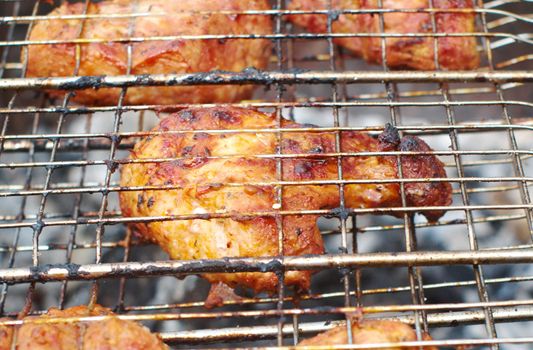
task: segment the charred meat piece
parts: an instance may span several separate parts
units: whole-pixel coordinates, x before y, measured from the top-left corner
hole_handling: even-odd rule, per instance
[[[130,187],[137,186],[168,187],[164,190],[120,191],[120,202],[123,215],[127,217],[141,217],[195,215],[194,219],[172,220],[135,224],[136,229],[142,236],[155,242],[168,252],[171,258],[180,260],[272,256],[278,255],[278,231],[275,215],[279,210],[290,211],[332,209],[340,207],[339,188],[334,184],[299,184],[283,186],[281,207],[276,206],[276,161],[274,157],[279,146],[283,155],[305,155],[303,156],[282,158],[282,180],[292,182],[338,180],[337,157],[327,155],[335,152],[335,132],[292,131],[283,133],[280,145],[276,133],[268,130],[276,127],[276,117],[248,109],[216,107],[205,109],[187,109],[164,118],[153,131],[157,133],[138,142],[131,153],[130,161],[121,168],[121,186]],[[358,156],[353,154],[342,158],[344,180],[394,180],[391,182],[350,184],[345,186],[345,203],[348,208],[379,208],[402,207],[400,184],[393,181],[398,178],[397,156]],[[341,132],[341,151],[345,153],[404,151],[431,151],[428,145],[416,136],[400,138],[396,129],[389,125],[378,139],[362,132]],[[284,255],[291,256],[323,253],[323,242],[316,223],[318,215],[282,215]],[[407,206],[448,206],[451,202],[451,185],[446,182],[409,182],[404,185]],[[213,285],[221,282],[232,287],[239,285],[259,291],[275,292],[278,279],[274,273],[253,273],[204,274]],[[446,178],[444,166],[434,155],[421,155],[405,155],[401,157],[404,178]],[[285,274],[285,283],[305,292],[310,286],[310,271],[292,271]],[[444,211],[422,211],[429,220],[437,220]],[[282,128],[303,128],[299,124],[282,119]],[[225,213],[230,217],[213,218],[209,215]],[[168,159],[168,161],[152,162],[147,159]],[[242,129],[254,130],[258,132],[237,131]],[[208,130],[219,130],[213,134]]]
[[[176,36],[221,35],[258,35],[271,33],[272,28],[270,16],[221,13],[231,11],[266,10],[270,8],[267,0],[226,0],[208,1],[186,0],[161,1],[157,0],[106,0],[97,2],[89,2],[87,14],[97,17],[86,19],[52,19],[35,22],[29,41],[71,41],[77,39],[123,40],[120,42],[104,42],[81,44],[79,76],[113,76],[127,74],[128,60],[128,45],[126,41],[130,36],[136,38],[146,38],[143,42],[133,41],[130,74],[137,75],[207,72],[218,70],[238,72],[250,67],[263,69],[267,66],[271,51],[271,41],[259,38],[249,39],[226,39],[164,38]],[[250,85],[227,85],[207,86],[192,86],[137,87],[128,88],[124,104],[160,104],[229,102],[240,101],[251,96],[254,87]],[[29,44],[27,77],[48,77],[71,76],[75,73],[76,61],[76,45],[71,43]],[[78,90],[72,100],[85,105],[111,105],[117,103],[121,88],[101,88]],[[81,15],[85,6],[82,2],[70,3],[65,1],[62,5],[51,12],[51,16]],[[149,12],[153,16],[113,17],[108,15]],[[83,80],[80,84],[72,83],[68,87],[73,89],[82,86]],[[51,91],[52,96],[61,96],[65,92]],[[81,35],[77,35],[82,27]]]
[[[429,36],[411,36],[404,37],[390,37],[385,39],[387,65],[392,68],[408,68],[420,70],[435,70],[434,45],[436,39],[438,46],[438,60],[440,68],[448,70],[469,70],[479,67],[479,57],[474,36],[442,36],[435,39]],[[383,13],[384,33],[394,34],[421,33],[437,33],[446,34],[461,33],[466,34],[475,32],[475,14],[466,12],[435,12],[435,29],[430,13],[402,12]],[[332,21],[332,32],[344,34],[377,34],[382,33],[379,13],[366,13],[364,14],[342,14]],[[380,8],[377,0],[333,0],[330,9],[328,0],[291,0],[290,9],[311,11],[322,10],[340,11],[345,10],[371,10]],[[334,38],[336,43],[350,50],[370,63],[382,64],[382,38],[378,36],[368,37],[352,37]],[[290,16],[290,20],[312,32],[319,33],[327,33],[327,16],[320,14],[296,14]],[[413,10],[430,8],[430,0],[382,0],[384,10]],[[433,0],[433,8],[443,10],[474,9],[473,0]]]
[[[352,338],[353,344],[369,344],[392,343],[417,341],[417,337],[415,331],[408,325],[401,322],[394,321],[374,320],[366,320],[359,322],[352,322]],[[326,332],[320,334],[312,338],[304,340],[297,345],[301,346],[343,345],[349,344],[346,326],[339,326]],[[388,347],[379,349],[394,350],[407,349],[404,347]],[[437,348],[432,346],[424,346],[423,350],[437,350]],[[424,335],[423,340],[431,340],[431,337]],[[412,347],[412,349],[420,349],[420,347]]]
[[[27,323],[16,327],[0,326],[0,350],[16,349],[21,350],[54,350],[58,349],[67,350],[103,350],[107,349],[156,350],[164,350],[169,349],[160,339],[146,328],[136,322],[121,320],[116,317],[111,317],[101,321],[84,322],[45,323],[48,318],[66,318],[96,316],[111,316],[115,315],[108,309],[97,305],[92,308],[84,306],[78,306],[63,310],[52,308],[44,315],[37,317],[26,317],[25,321],[33,320],[40,323]],[[15,347],[12,347],[12,342],[15,342]]]

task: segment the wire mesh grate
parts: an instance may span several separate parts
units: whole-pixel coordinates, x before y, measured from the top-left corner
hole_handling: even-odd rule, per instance
[[[293,346],[303,339],[350,320],[350,315],[361,311],[370,318],[397,319],[414,325],[419,342],[402,345],[472,346],[481,348],[528,349],[533,342],[530,331],[533,318],[533,210],[530,191],[533,180],[533,120],[531,116],[531,45],[531,10],[525,1],[477,1],[474,10],[456,10],[476,13],[476,33],[445,34],[436,31],[435,16],[441,11],[431,5],[423,11],[433,18],[430,33],[385,33],[384,14],[416,11],[385,9],[381,0],[375,10],[338,10],[330,0],[327,8],[310,11],[290,10],[285,1],[276,0],[269,11],[221,11],[228,16],[262,15],[273,19],[273,34],[197,35],[134,37],[135,18],[167,15],[136,11],[132,1],[132,13],[96,14],[87,12],[92,3],[85,0],[82,14],[60,16],[55,19],[77,21],[80,27],[74,40],[33,41],[28,38],[34,24],[47,19],[52,5],[45,1],[4,0],[0,2],[0,278],[0,309],[7,318],[2,324],[19,324],[18,314],[41,314],[49,308],[97,302],[115,310],[122,318],[142,321],[175,348],[208,347]],[[140,239],[125,223],[206,218],[204,214],[132,218],[123,217],[117,200],[120,191],[177,189],[176,185],[130,188],[121,187],[118,178],[120,166],[137,161],[125,159],[138,139],[158,134],[149,130],[157,121],[157,114],[179,110],[190,105],[130,105],[124,102],[131,86],[258,84],[253,100],[227,104],[275,112],[277,127],[258,131],[276,134],[279,145],[288,132],[335,132],[335,152],[320,155],[337,160],[338,178],[326,181],[284,181],[282,159],[305,157],[309,154],[284,154],[280,147],[275,154],[256,154],[256,158],[277,160],[277,180],[263,183],[231,183],[226,186],[272,186],[277,189],[275,204],[282,208],[284,187],[308,184],[338,185],[341,210],[275,210],[267,214],[277,217],[280,257],[194,261],[169,261],[159,248]],[[430,182],[450,181],[455,199],[444,217],[434,224],[412,214],[428,208],[406,206],[404,187],[411,179],[379,180],[344,180],[342,158],[355,154],[340,151],[342,131],[362,131],[378,135],[386,122],[392,124],[403,134],[423,137],[445,163],[448,179],[426,179]],[[265,37],[274,43],[268,70],[248,69],[239,73],[220,72],[154,75],[148,78],[131,75],[135,44],[147,41],[196,40],[257,40]],[[387,38],[420,36],[434,38],[453,36],[475,36],[482,59],[480,68],[474,71],[447,71],[439,68],[438,40],[433,40],[436,71],[398,71],[387,68]],[[206,282],[191,275],[206,272],[270,271],[315,268],[311,294],[297,297],[281,282],[276,295],[253,295],[243,290],[243,299],[226,301],[221,309],[205,310],[202,296],[208,293]],[[329,255],[314,257],[283,257],[283,215],[322,215],[319,225]],[[26,78],[28,46],[69,44],[77,46],[75,75],[66,77]],[[84,45],[115,41],[127,46],[127,69],[125,75],[86,78],[77,74]],[[399,183],[403,205],[398,208],[347,208],[344,199],[344,187],[356,183],[381,183]],[[381,39],[381,65],[368,64],[334,42],[342,37],[373,37]],[[379,17],[380,33],[338,33],[332,28],[339,15],[369,13]],[[84,22],[103,19],[128,21],[128,36],[108,39],[82,37]],[[81,106],[71,102],[78,89],[120,88],[118,103],[112,106]],[[315,14],[327,17],[327,32],[313,34],[291,23],[288,17]],[[213,134],[258,133],[257,129],[209,130]],[[52,100],[42,90],[55,88],[66,90],[63,98]],[[281,118],[294,120],[304,125],[296,128],[281,128]],[[393,155],[399,159],[410,152],[371,152],[367,155]],[[422,333],[429,331],[436,341],[422,341]],[[366,214],[404,214],[400,219]],[[162,163],[182,158],[141,160]],[[231,217],[228,213],[212,213],[211,218]],[[202,133],[206,130],[184,130],[175,133]],[[209,16],[212,12],[197,11],[194,15]]]

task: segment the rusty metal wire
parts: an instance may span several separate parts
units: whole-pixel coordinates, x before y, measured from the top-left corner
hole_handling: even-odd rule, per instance
[[[10,309],[9,300],[24,286],[22,314],[42,314],[47,306],[67,307],[79,281],[88,281],[86,303],[94,303],[106,296],[106,282],[119,280],[114,307],[120,318],[146,322],[159,327],[177,320],[188,326],[175,332],[163,327],[160,336],[171,345],[191,347],[213,343],[275,345],[289,349],[303,338],[336,326],[352,322],[343,315],[360,310],[371,318],[398,319],[416,327],[418,342],[370,346],[346,345],[347,349],[432,345],[439,346],[477,345],[497,349],[520,344],[533,344],[533,338],[500,336],[498,325],[513,322],[524,325],[533,320],[533,296],[513,296],[505,301],[490,294],[491,287],[523,285],[529,291],[533,281],[532,272],[486,277],[491,266],[533,264],[533,206],[530,193],[533,182],[533,125],[531,97],[533,48],[532,17],[518,0],[477,1],[474,10],[446,10],[445,12],[476,13],[478,27],[474,33],[436,33],[435,16],[442,9],[397,10],[393,12],[425,12],[432,16],[433,33],[383,33],[386,9],[333,11],[329,0],[329,10],[287,11],[285,1],[275,0],[270,11],[218,11],[227,15],[264,15],[273,18],[275,31],[267,35],[204,35],[132,37],[134,18],[167,15],[155,13],[87,14],[88,0],[83,14],[53,17],[59,20],[77,20],[80,26],[77,40],[29,41],[29,33],[36,22],[47,20],[42,1],[34,1],[28,9],[21,0],[1,0],[0,23],[0,232],[10,239],[0,241],[0,312],[11,319],[0,321],[0,325],[20,325],[23,321],[16,319],[21,310]],[[193,261],[143,261],[135,252],[151,248],[121,223],[220,218],[232,216],[224,212],[172,216],[124,218],[116,207],[116,194],[122,191],[179,189],[178,186],[120,187],[115,172],[118,165],[135,162],[170,162],[184,157],[135,160],[125,160],[126,153],[142,137],[159,134],[147,130],[146,113],[176,110],[188,106],[124,105],[128,87],[196,85],[200,84],[252,84],[272,87],[272,93],[259,94],[259,99],[229,105],[267,109],[276,113],[277,127],[268,129],[208,130],[182,131],[174,133],[271,133],[280,141],[288,132],[335,132],[336,151],[319,156],[337,159],[338,179],[327,181],[282,181],[282,159],[311,157],[307,154],[257,154],[252,157],[277,161],[277,181],[225,184],[229,186],[273,186],[276,190],[275,206],[282,208],[284,187],[303,185],[334,185],[339,188],[340,208],[333,210],[302,210],[241,213],[246,216],[271,216],[277,219],[280,253],[283,249],[283,215],[320,215],[339,220],[334,228],[322,228],[323,237],[337,240],[339,252],[317,257],[235,258]],[[421,180],[344,180],[341,159],[350,156],[423,154],[414,152],[372,152],[348,153],[340,151],[341,132],[352,130],[378,134],[384,126],[369,125],[353,115],[362,112],[380,114],[403,134],[446,139],[450,147],[439,147],[433,152],[444,160],[449,178],[423,180],[429,182],[450,181],[454,187],[454,204],[450,207],[406,207],[404,184]],[[296,299],[281,282],[277,295],[248,297],[235,301],[226,301],[223,310],[206,311],[200,298],[136,304],[127,301],[136,292],[129,283],[145,278],[154,283],[162,276],[183,276],[207,272],[278,272],[305,269],[333,271],[339,275],[338,285]],[[275,43],[269,70],[262,72],[250,69],[237,73],[221,72],[140,76],[130,75],[134,44],[145,41],[254,39],[267,38]],[[434,40],[435,71],[390,71],[384,49],[381,66],[366,66],[333,43],[336,37],[379,37],[384,48],[386,37],[415,37],[475,36],[484,62],[479,70],[468,72],[439,70],[438,40]],[[25,78],[28,45],[76,44],[76,68],[80,67],[80,49],[86,44],[103,42],[124,43],[129,50],[126,76]],[[397,208],[345,208],[344,186],[357,183],[399,183],[404,204]],[[331,24],[340,13],[371,13],[379,16],[382,33],[333,33]],[[98,39],[81,37],[86,19],[129,19],[129,37]],[[122,88],[118,105],[104,107],[81,107],[69,102],[77,90],[105,87]],[[486,225],[505,225],[511,230],[521,226],[526,236],[487,247],[479,243]],[[298,29],[286,21],[288,15],[312,14],[328,16],[327,32],[315,35]],[[480,338],[455,337],[423,342],[422,332],[483,324]],[[462,249],[427,249],[419,240],[428,233],[437,234],[445,229],[455,233]],[[331,118],[320,127],[281,128],[281,117],[297,119],[311,109]],[[401,268],[407,277],[399,284],[367,285],[367,278],[389,267]],[[364,242],[367,235],[379,235],[383,241],[397,235],[401,242],[394,252],[365,251]],[[427,270],[436,267],[468,267],[469,275],[428,282]],[[476,294],[469,302],[433,302],[427,294],[451,291]],[[413,220],[413,212],[445,208],[453,216],[434,223]],[[35,303],[40,291],[55,283],[60,285],[53,305]],[[464,146],[464,136],[482,137],[498,134],[489,150],[476,144]],[[59,103],[45,99],[42,89],[64,89],[68,94]],[[34,320],[25,322],[96,322],[104,317]],[[403,214],[402,220],[367,220],[362,214],[392,214]],[[440,117],[413,121],[408,116],[414,108]],[[318,52],[301,53],[300,43],[305,46],[317,41],[327,45]],[[113,121],[106,132],[94,131],[104,113]],[[63,239],[43,239],[52,228],[64,232]],[[485,117],[469,119],[463,115],[477,109],[487,111]],[[67,211],[54,208],[54,200],[74,203]],[[225,323],[215,330],[194,320]],[[105,252],[118,252],[116,261],[106,261]],[[505,175],[491,173],[492,167],[505,167]],[[102,176],[95,182],[89,174],[99,168]],[[92,253],[91,262],[79,258],[84,252]],[[381,297],[387,305],[376,304],[371,297]],[[67,129],[75,121],[82,126],[74,131]],[[59,176],[68,171],[77,171],[75,177]],[[97,203],[88,204],[90,196],[98,196]],[[1,206],[15,200],[19,207]],[[86,225],[91,233],[89,240],[84,233]],[[195,15],[213,14],[196,10]],[[39,99],[28,97],[37,91]],[[348,216],[339,217],[339,210]]]

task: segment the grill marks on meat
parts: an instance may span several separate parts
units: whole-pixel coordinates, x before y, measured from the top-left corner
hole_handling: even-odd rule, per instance
[[[276,160],[258,155],[274,155],[278,146],[276,133],[260,131],[253,133],[238,132],[238,129],[271,129],[276,127],[276,117],[253,110],[217,107],[208,109],[194,109],[184,110],[164,118],[153,131],[228,130],[226,134],[214,133],[202,133],[201,139],[194,133],[166,133],[142,140],[134,147],[130,159],[165,158],[179,158],[186,149],[187,158],[160,163],[135,163],[123,165],[121,175],[121,186],[174,185],[181,189],[158,191],[120,191],[120,201],[123,215],[130,217],[181,215],[199,215],[201,219],[140,223],[134,225],[142,236],[159,244],[174,259],[210,259],[228,257],[278,256],[278,237],[276,219],[266,212],[332,209],[340,207],[338,185],[305,185],[283,186],[283,208],[275,208],[275,187],[268,184],[276,181]],[[287,132],[282,134],[281,150],[283,154],[310,154],[307,158],[282,158],[283,181],[316,181],[337,180],[337,158],[324,156],[335,151],[335,134],[331,132]],[[341,132],[341,151],[347,153],[407,150],[412,151],[431,151],[423,141],[415,137],[400,138],[395,128],[389,127],[378,139],[362,132]],[[317,215],[284,215],[282,221],[284,232],[284,255],[291,256],[323,253],[323,241],[316,224]],[[396,183],[361,183],[345,185],[346,206],[350,208],[378,208],[401,207],[400,185]],[[342,161],[344,180],[393,180],[398,178],[397,156],[346,156]],[[451,202],[451,185],[445,182],[429,183],[405,183],[407,206],[448,206]],[[275,292],[278,280],[274,273],[219,273],[202,275],[213,283],[221,282],[233,287],[239,285],[259,291]],[[442,163],[433,155],[401,156],[404,177],[410,178],[445,178],[446,174]],[[311,272],[307,271],[293,271],[285,273],[285,283],[303,291],[309,288]],[[444,211],[423,211],[429,220],[437,220]],[[298,128],[302,125],[283,120],[281,125],[286,128]],[[210,218],[209,214],[229,213],[230,218]],[[152,198],[151,207],[146,201],[139,202],[138,197],[142,192],[145,198]]]
[[[465,70],[474,69],[479,66],[479,56],[477,50],[476,38],[472,36],[444,36],[436,39],[424,36],[410,37],[393,37],[385,39],[387,64],[392,68],[408,68],[422,70],[435,70],[434,51],[434,43],[437,39],[439,64],[442,69],[453,70]],[[401,13],[383,13],[384,25],[384,32],[393,34],[410,33],[433,33],[431,14],[411,12]],[[381,33],[380,14],[365,13],[367,14],[342,14],[332,21],[332,32],[350,34]],[[335,38],[336,43],[347,48],[370,63],[382,64],[382,37],[357,37]],[[436,12],[435,17],[436,33],[475,33],[475,13]],[[290,20],[312,32],[319,33],[327,33],[327,16],[315,14],[289,16]],[[348,10],[364,10],[379,9],[379,4],[377,0],[333,0],[331,10],[335,11]],[[430,8],[429,0],[383,0],[383,9],[425,9]],[[312,11],[329,9],[329,0],[292,0],[289,7],[292,10],[301,10]],[[433,0],[434,9],[474,9],[473,0]]]
[[[272,32],[272,25],[270,16],[254,15],[198,14],[193,11],[206,11],[213,12],[226,10],[233,11],[264,10],[271,9],[267,0],[225,0],[209,1],[187,0],[171,1],[149,0],[130,1],[122,0],[107,0],[98,2],[89,2],[87,14],[100,15],[138,13],[151,13],[155,15],[126,18],[95,18],[83,20],[75,19],[53,19],[35,22],[29,40],[34,41],[56,40],[69,41],[76,39],[80,27],[83,23],[82,39],[94,39],[115,40],[128,38],[130,24],[133,28],[132,38],[209,35],[264,35]],[[171,74],[205,72],[216,70],[239,72],[249,67],[266,69],[271,51],[271,41],[263,39],[229,39],[224,41],[204,39],[149,40],[132,43],[132,75]],[[191,103],[237,102],[251,97],[253,85],[218,85],[207,86],[132,87],[127,90],[124,103],[160,105],[164,104]],[[124,42],[103,42],[80,45],[81,51],[79,76],[113,76],[126,74],[128,57],[127,50],[128,44]],[[55,44],[29,45],[27,77],[44,77],[73,76],[76,63],[76,44]],[[95,89],[77,90],[72,100],[87,105],[115,105],[118,101],[121,88],[101,88]],[[51,16],[82,15],[85,4],[66,2],[51,12]],[[61,96],[63,92],[51,91],[52,96]],[[139,77],[139,84],[150,77]],[[81,87],[73,83],[70,88]]]
[[[146,328],[136,322],[121,320],[115,317],[100,321],[81,323],[26,323],[16,328],[16,333],[13,327],[0,326],[0,350],[6,350],[13,349],[11,342],[15,341],[16,350],[54,350],[58,349],[67,350],[93,350],[116,349],[145,350],[167,350],[168,348],[160,339]],[[90,309],[85,306],[78,306],[63,310],[52,308],[45,315],[37,317],[28,317],[24,320],[31,320],[44,321],[50,318],[63,318],[97,316],[110,316],[115,315],[108,309],[97,305]]]

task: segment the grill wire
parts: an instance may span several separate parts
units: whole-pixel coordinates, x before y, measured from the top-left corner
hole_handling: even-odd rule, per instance
[[[269,71],[259,74],[251,69],[242,73],[180,74],[153,77],[148,81],[129,76],[82,80],[87,88],[102,86],[123,88],[116,107],[83,107],[71,104],[74,88],[58,101],[48,101],[41,90],[81,82],[80,77],[25,78],[26,46],[54,44],[27,40],[34,22],[44,19],[51,6],[41,1],[1,0],[0,5],[0,258],[0,311],[9,318],[0,324],[19,324],[17,314],[41,314],[50,306],[65,307],[97,301],[114,309],[122,318],[142,321],[178,348],[254,346],[292,346],[302,339],[348,320],[343,315],[361,309],[368,317],[393,318],[413,324],[419,337],[429,329],[438,346],[472,345],[490,349],[528,349],[533,343],[533,333],[507,336],[509,327],[532,328],[533,314],[533,210],[530,193],[533,176],[533,119],[531,115],[532,14],[525,1],[477,1],[476,9],[478,42],[484,62],[476,72],[416,72],[388,71],[383,49],[383,66],[370,66],[334,45],[333,38],[346,35],[331,32],[334,11],[314,11],[328,16],[328,33],[311,34],[293,27],[284,16],[303,12],[286,10],[285,1],[275,0],[271,11],[248,11],[240,15],[259,14],[273,17],[275,32],[271,35],[161,37],[117,39],[128,44],[128,73],[131,69],[132,44],[143,40],[269,38],[275,43]],[[321,129],[301,128],[302,132],[337,131],[337,150],[328,156],[338,158],[339,180],[330,182],[339,185],[342,215],[328,210],[296,212],[328,216],[320,224],[330,255],[317,257],[289,257],[228,259],[222,269],[216,260],[194,265],[185,261],[166,261],[158,248],[140,240],[123,224],[131,221],[186,220],[194,217],[123,218],[118,208],[118,192],[128,190],[119,186],[117,168],[138,139],[149,134],[158,106],[124,106],[124,96],[132,85],[198,84],[249,83],[265,86],[257,90],[257,99],[235,105],[263,108],[276,113],[279,128],[260,132],[274,132],[282,139],[281,117],[320,124]],[[343,181],[339,144],[340,130],[359,130],[378,134],[386,121],[398,127],[401,133],[423,136],[445,162],[454,190],[454,202],[441,222],[430,224],[410,214],[424,208],[396,208],[405,213],[402,220],[367,215],[394,212],[388,208],[344,209],[343,185],[357,181]],[[322,271],[313,278],[313,293],[296,302],[282,283],[276,296],[249,296],[209,312],[203,309],[202,292],[207,284],[191,277],[181,282],[173,277],[205,272],[260,271],[266,267],[271,270],[312,268]],[[278,168],[276,204],[282,206],[282,186],[295,185],[282,180]],[[79,65],[81,45],[99,40],[77,39],[76,71]],[[283,154],[260,155],[282,163]],[[87,15],[87,0],[83,14],[70,17],[84,19],[101,15]],[[144,13],[107,15],[131,19]],[[372,10],[379,16],[382,31],[384,10]],[[384,39],[397,34],[373,34]],[[502,295],[493,291],[510,290]]]

